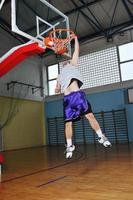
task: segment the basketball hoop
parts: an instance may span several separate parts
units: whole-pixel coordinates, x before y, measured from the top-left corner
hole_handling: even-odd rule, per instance
[[[51,33],[50,31],[49,37],[45,38],[45,41],[44,41],[47,48],[49,48],[55,51],[56,54],[60,54],[60,55],[64,54],[68,52],[68,50],[71,40],[73,40],[75,37],[75,33],[73,31],[66,29],[57,29],[53,30]]]

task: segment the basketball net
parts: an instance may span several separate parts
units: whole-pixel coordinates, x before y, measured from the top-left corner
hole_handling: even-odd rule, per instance
[[[66,29],[56,29],[51,32],[50,33],[48,37],[44,38],[44,42],[46,47],[51,49],[57,54],[62,55],[68,52],[69,45],[72,39],[73,40],[75,37],[75,33],[73,31]]]

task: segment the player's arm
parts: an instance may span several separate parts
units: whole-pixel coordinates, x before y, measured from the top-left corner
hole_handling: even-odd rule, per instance
[[[61,90],[61,86],[59,82],[58,78],[57,76],[57,80],[55,89],[55,93],[59,93]]]
[[[74,52],[72,57],[71,64],[75,66],[78,64],[79,52],[79,43],[76,35],[74,39],[75,41],[74,48]]]

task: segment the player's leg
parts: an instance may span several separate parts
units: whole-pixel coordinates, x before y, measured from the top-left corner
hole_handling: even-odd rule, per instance
[[[65,125],[65,134],[67,145],[65,153],[66,153],[66,158],[71,158],[74,150],[75,150],[75,147],[72,143],[73,130],[72,129],[72,122],[66,122]]]
[[[72,122],[74,118],[76,118],[75,112],[72,108],[74,104],[75,105],[74,101],[73,100],[74,98],[76,102],[75,94],[76,96],[76,93],[70,93],[69,95],[65,95],[64,98],[63,105],[64,109],[64,113],[65,129],[65,134],[67,145],[65,153],[66,153],[66,158],[71,158],[74,150],[75,148],[75,147],[72,143],[73,130],[72,129]]]
[[[93,113],[91,112],[85,115],[85,116],[88,120],[92,128],[96,133],[98,136],[98,142],[104,146],[106,147],[111,146],[111,144],[107,137],[103,134],[99,125],[99,124],[96,119]]]

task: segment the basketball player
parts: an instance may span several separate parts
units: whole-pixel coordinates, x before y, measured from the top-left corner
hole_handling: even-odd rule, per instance
[[[72,127],[72,122],[76,120],[79,120],[82,115],[86,115],[85,116],[88,120],[92,128],[96,133],[98,137],[98,142],[102,144],[105,147],[111,146],[111,144],[107,137],[103,134],[99,125],[93,114],[92,109],[90,104],[86,99],[85,93],[83,91],[79,90],[83,83],[82,78],[77,68],[78,63],[79,51],[79,44],[76,35],[74,41],[75,39],[74,52],[72,58],[70,61],[64,61],[63,66],[63,68],[60,74],[57,79],[57,85],[56,83],[55,93],[59,93],[62,90],[64,93],[64,98],[63,102],[64,110],[65,130],[65,135],[67,144],[66,151],[66,158],[71,158],[74,150],[75,150],[75,146],[72,143],[72,134],[73,136]]]

